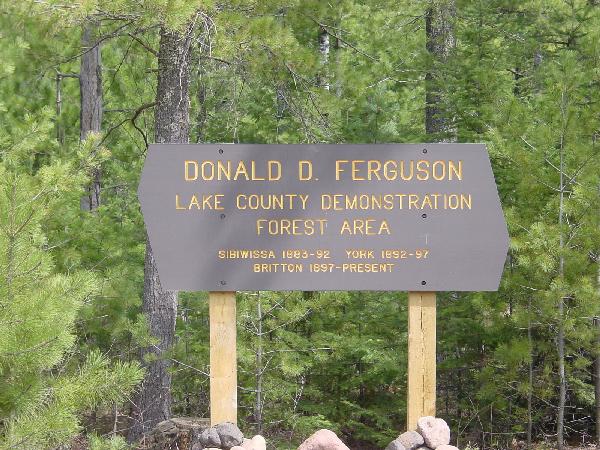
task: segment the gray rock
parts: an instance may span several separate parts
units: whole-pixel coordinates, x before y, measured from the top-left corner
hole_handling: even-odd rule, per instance
[[[193,417],[174,417],[169,420],[179,428],[182,429],[204,429],[210,427],[210,419],[205,418]]]
[[[418,432],[414,431],[407,431],[399,436],[397,439],[404,446],[406,450],[415,450],[424,445],[424,440],[422,436]]]
[[[438,446],[436,450],[460,450],[456,447],[451,445],[444,445],[446,444]]]
[[[221,445],[219,446],[223,449],[228,450],[232,447],[236,446],[240,446],[243,442],[244,438],[243,434],[236,425],[230,422],[222,422],[224,423],[216,424],[215,428],[220,438]]]
[[[407,450],[403,444],[401,443],[399,438],[396,438],[396,439],[389,443],[385,450]]]
[[[417,423],[417,431],[423,438],[426,445],[432,449],[435,450],[442,445],[448,445],[450,442],[450,430],[446,422],[442,419],[430,416],[426,416],[419,419]]]
[[[154,433],[163,434],[175,434],[177,431],[177,426],[170,420],[165,420],[156,425],[155,430],[154,428]]]
[[[202,446],[206,448],[215,447],[221,447],[221,441],[219,433],[215,427],[211,427],[206,429],[201,432],[199,437],[199,441]]]
[[[204,448],[200,443],[196,443],[192,445],[191,450],[204,450]]]

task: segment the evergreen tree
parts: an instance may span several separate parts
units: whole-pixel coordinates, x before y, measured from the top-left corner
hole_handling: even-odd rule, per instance
[[[56,273],[51,249],[54,245],[44,233],[49,217],[69,209],[79,210],[79,190],[89,181],[88,176],[98,163],[90,156],[96,142],[91,138],[70,160],[58,160],[29,171],[34,149],[51,145],[48,140],[52,129],[47,113],[42,115],[26,117],[26,123],[21,130],[15,130],[9,135],[2,133],[0,175],[0,263],[0,332],[3,337],[0,343],[0,382],[4,388],[0,390],[0,448],[19,448],[42,449],[65,444],[81,430],[81,413],[95,407],[124,400],[143,376],[138,364],[124,363],[111,364],[107,357],[96,350],[84,356],[74,351],[76,340],[75,327],[79,310],[96,293],[101,282],[89,271],[77,271],[67,274]]]

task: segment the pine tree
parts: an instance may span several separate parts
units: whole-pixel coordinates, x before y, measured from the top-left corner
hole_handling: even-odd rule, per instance
[[[136,440],[160,422],[171,417],[171,375],[169,371],[170,362],[167,356],[174,342],[177,311],[177,293],[163,290],[150,244],[147,239],[144,280],[144,289],[142,309],[147,318],[151,335],[157,339],[157,344],[142,350],[142,357],[147,368],[147,374],[134,403],[134,412],[135,420],[128,437],[131,442]],[[155,117],[155,138],[158,143],[187,143],[189,138],[189,75],[191,55],[191,37],[194,27],[191,25],[183,32],[161,28],[160,47],[158,57],[159,68]]]
[[[99,164],[91,156],[95,143],[89,140],[71,160],[60,160],[42,166],[34,172],[26,169],[32,159],[32,151],[38,147],[51,145],[52,124],[45,115],[27,117],[23,128],[1,136],[0,189],[0,272],[0,334],[4,337],[0,342],[0,400],[0,448],[19,448],[42,449],[65,444],[81,430],[81,413],[98,406],[123,401],[143,376],[138,364],[124,363],[111,364],[108,358],[97,351],[89,353],[81,364],[74,348],[76,340],[75,326],[79,310],[97,291],[100,281],[89,271],[80,271],[64,274],[56,272],[50,243],[44,232],[49,216],[71,209],[79,210],[79,191],[89,180],[89,175]]]
[[[79,75],[80,93],[80,139],[84,140],[91,133],[100,133],[102,124],[103,109],[102,92],[101,44],[97,42],[98,38],[96,31],[98,27],[92,18],[84,23],[82,37],[82,51]],[[99,167],[94,171],[93,180],[88,189],[87,198],[82,199],[82,208],[92,211],[99,207],[101,195],[101,171]]]

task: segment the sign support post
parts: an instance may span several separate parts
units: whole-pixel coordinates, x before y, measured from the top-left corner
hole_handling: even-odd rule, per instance
[[[409,292],[408,299],[408,387],[407,410],[407,430],[416,430],[418,419],[424,416],[435,416],[436,401],[436,292]]]
[[[223,422],[237,423],[237,364],[236,341],[236,305],[235,292],[209,292],[210,339],[210,412],[211,426]]]

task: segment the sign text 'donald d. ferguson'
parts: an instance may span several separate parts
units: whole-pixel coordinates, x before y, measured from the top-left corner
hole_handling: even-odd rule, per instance
[[[288,145],[248,145],[242,144],[204,145],[162,144],[150,146],[141,179],[139,195],[150,240],[164,288],[175,290],[381,290],[468,291],[497,289],[508,245],[508,235],[485,145],[474,144]]]

